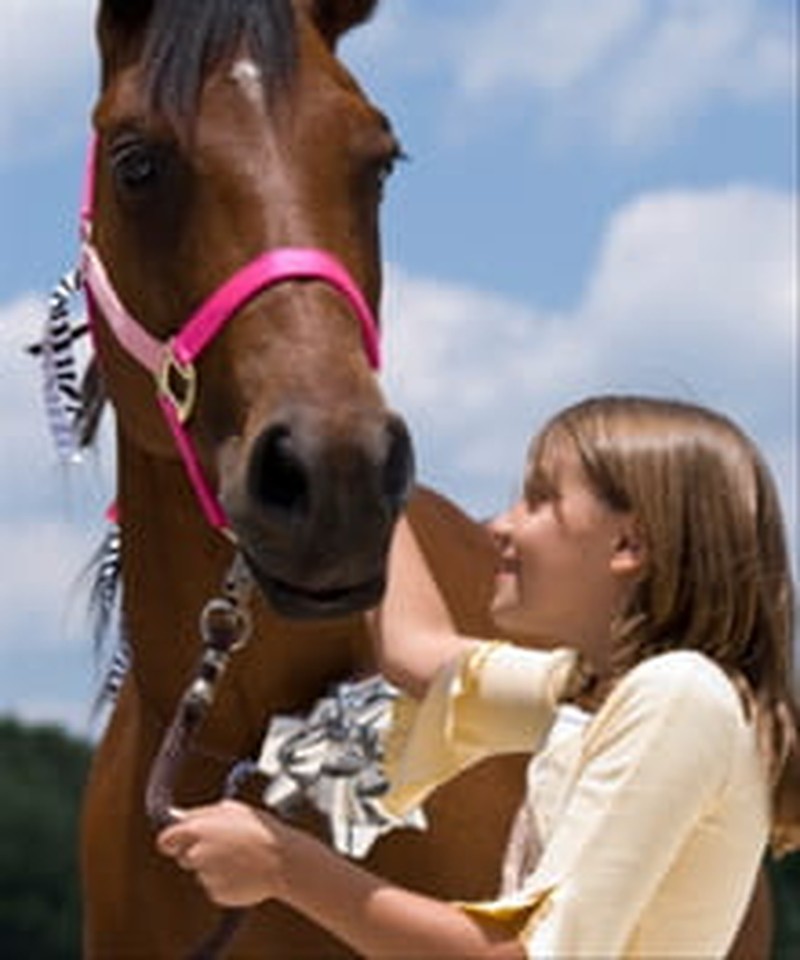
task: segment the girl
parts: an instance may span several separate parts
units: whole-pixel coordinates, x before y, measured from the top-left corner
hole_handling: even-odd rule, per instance
[[[373,619],[377,654],[384,673],[417,700],[398,709],[389,752],[392,789],[384,804],[397,813],[424,798],[438,783],[491,752],[528,750],[532,755],[526,797],[509,844],[502,892],[493,903],[448,904],[401,889],[340,858],[316,840],[259,811],[231,801],[189,812],[159,836],[159,849],[197,876],[215,902],[235,907],[279,897],[367,957],[720,957],[726,953],[744,914],[770,834],[784,849],[798,844],[796,724],[790,682],[793,594],[779,503],[766,466],[752,443],[728,419],[694,405],[647,398],[604,397],[581,402],[553,418],[531,447],[521,501],[493,524],[500,556],[491,610],[500,632],[522,639],[514,646],[458,636],[408,526],[400,525],[393,545],[386,599]]]

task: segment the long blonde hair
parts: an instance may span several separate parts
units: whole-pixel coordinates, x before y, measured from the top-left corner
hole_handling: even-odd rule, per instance
[[[615,671],[621,673],[648,656],[681,647],[701,651],[718,663],[747,692],[765,732],[766,752],[777,787],[775,806],[777,819],[794,819],[793,831],[800,830],[800,790],[798,786],[797,707],[792,687],[792,647],[794,631],[795,598],[781,507],[773,478],[758,448],[734,422],[720,414],[687,402],[640,396],[592,397],[562,411],[545,426],[531,451],[531,464],[546,458],[565,443],[577,452],[588,479],[597,495],[613,508],[633,513],[647,548],[647,566],[614,630]],[[775,823],[783,845],[787,843],[786,824]]]

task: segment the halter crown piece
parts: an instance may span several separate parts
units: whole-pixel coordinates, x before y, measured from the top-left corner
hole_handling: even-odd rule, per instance
[[[360,324],[365,352],[372,368],[377,370],[380,365],[378,324],[364,296],[344,266],[328,252],[312,248],[281,247],[259,254],[209,295],[176,335],[165,341],[157,339],[127,310],[117,294],[91,237],[95,191],[97,140],[91,146],[86,170],[81,218],[81,271],[91,324],[96,326],[98,313],[103,316],[119,344],[153,376],[159,403],[204,514],[214,528],[230,533],[226,515],[206,476],[186,427],[193,411],[197,385],[196,360],[242,306],[262,291],[283,282],[301,279],[325,282],[344,297]]]

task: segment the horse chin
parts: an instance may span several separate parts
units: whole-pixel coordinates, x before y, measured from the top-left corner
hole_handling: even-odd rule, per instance
[[[385,586],[385,578],[380,576],[363,583],[321,590],[290,583],[270,575],[253,563],[248,562],[253,578],[267,601],[278,615],[295,620],[316,620],[343,617],[371,609],[380,602]]]

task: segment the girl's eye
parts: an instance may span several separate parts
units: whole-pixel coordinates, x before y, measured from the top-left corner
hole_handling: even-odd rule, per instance
[[[540,477],[534,477],[529,480],[525,489],[525,499],[526,503],[531,510],[548,503],[552,502],[558,499],[558,495],[554,486],[544,478]]]
[[[534,509],[547,501],[547,497],[544,491],[540,489],[535,488],[528,490],[526,496],[526,502],[529,508],[530,509]]]

